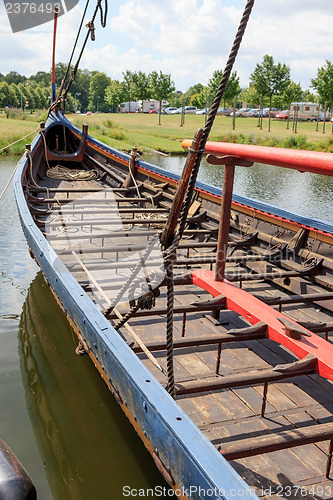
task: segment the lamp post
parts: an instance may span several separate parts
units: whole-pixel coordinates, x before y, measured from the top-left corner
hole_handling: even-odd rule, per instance
[[[76,96],[80,96],[81,94],[81,92],[76,92],[74,97],[75,101],[75,111],[77,111]]]

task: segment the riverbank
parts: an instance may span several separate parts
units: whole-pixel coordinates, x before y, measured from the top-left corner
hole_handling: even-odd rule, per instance
[[[69,120],[81,129],[83,123],[89,123],[89,133],[98,139],[122,151],[130,151],[134,145],[141,151],[149,148],[169,154],[184,154],[181,144],[184,139],[191,139],[198,127],[204,127],[205,119],[204,115],[185,115],[185,125],[180,126],[180,115],[162,115],[161,120],[161,125],[158,124],[158,114],[96,114],[92,115],[68,115]],[[331,124],[326,122],[326,133],[323,133],[323,123],[318,124],[311,122],[299,122],[297,126],[297,133],[293,132],[291,122],[288,130],[286,120],[271,120],[271,132],[268,132],[268,119],[264,119],[262,131],[258,126],[258,118],[237,118],[235,131],[232,127],[232,117],[217,116],[210,136],[210,140],[290,148],[314,150],[333,152],[333,138]],[[29,115],[23,119],[7,118],[5,114],[0,114],[0,149],[37,130],[41,116]],[[25,145],[32,140],[33,135],[4,150],[2,155],[20,154],[24,151]]]

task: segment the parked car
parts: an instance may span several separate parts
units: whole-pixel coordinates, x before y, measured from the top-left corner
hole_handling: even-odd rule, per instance
[[[167,107],[163,109],[163,113],[166,114],[171,114],[176,110],[179,108],[173,107]]]
[[[321,112],[319,115],[319,116],[318,120],[320,121],[324,121],[324,112]],[[330,114],[331,113],[327,112],[326,113],[325,121],[330,121]]]
[[[259,111],[261,111],[257,108],[253,108],[249,110],[244,112],[242,116],[247,117],[258,117],[259,115]]]
[[[209,114],[210,108],[204,108],[202,109],[198,109],[195,114],[203,115],[205,114]]]
[[[193,106],[185,106],[185,109],[184,110],[186,114],[195,114],[198,109],[197,107]]]
[[[234,112],[232,111],[230,114],[230,116],[233,116],[235,113],[235,116],[239,116],[241,117],[245,116],[245,113],[251,110],[249,109],[251,108],[243,108],[239,109]]]
[[[282,110],[284,111],[277,112],[275,116],[276,119],[287,119],[289,114],[289,111],[287,110]],[[290,119],[292,119],[292,116],[290,116]]]
[[[195,114],[198,109],[197,107],[193,106],[185,106],[184,109],[184,113],[187,114]],[[171,113],[172,114],[178,114],[182,113],[182,106]]]
[[[230,115],[233,110],[232,108],[226,107],[221,107],[219,108],[218,109],[217,114],[220,115],[230,116]]]

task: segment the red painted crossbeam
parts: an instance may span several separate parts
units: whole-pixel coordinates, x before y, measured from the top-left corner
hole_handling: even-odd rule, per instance
[[[329,176],[333,176],[333,154],[331,153],[280,148],[240,144],[208,141],[205,147],[206,153],[217,155],[231,155],[239,158],[245,160],[288,168],[297,170],[301,172],[310,172]],[[192,142],[188,140],[184,140],[181,146],[186,150]]]
[[[284,326],[278,319],[278,317],[291,321],[290,319],[234,284],[227,281],[219,282],[214,280],[214,271],[202,270],[192,271],[192,280],[194,284],[209,292],[214,297],[223,294],[226,298],[226,305],[227,309],[234,311],[242,316],[252,324],[262,321],[267,325],[267,337],[283,345],[300,359],[309,354],[314,355],[318,361],[316,369],[320,375],[330,380],[333,380],[333,345],[329,343],[317,335],[305,329],[310,334],[309,338],[303,335],[299,341],[286,335]]]

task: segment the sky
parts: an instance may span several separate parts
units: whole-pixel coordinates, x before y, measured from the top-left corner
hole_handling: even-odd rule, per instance
[[[104,72],[113,79],[122,80],[122,72],[127,70],[144,72],[159,71],[171,75],[177,90],[184,91],[198,83],[207,84],[215,70],[224,68],[247,0],[109,0],[107,26],[103,29],[97,16],[95,24],[97,39],[93,42],[89,40],[80,64],[80,68]],[[316,77],[318,68],[325,65],[326,60],[333,61],[333,0],[256,0],[234,68],[240,78],[240,87],[247,87],[256,64],[261,63],[265,53],[273,56],[275,62],[285,63],[290,67],[292,80],[300,84],[305,89],[310,88],[312,78]],[[52,36],[53,23],[49,22],[37,27],[13,34],[10,25],[3,2],[0,2],[0,73],[6,74],[11,70],[29,76],[39,71],[49,71],[51,64]],[[86,0],[79,0],[77,6],[59,18],[58,24],[56,62],[68,62],[80,23]],[[90,21],[96,0],[90,0],[86,21]]]

